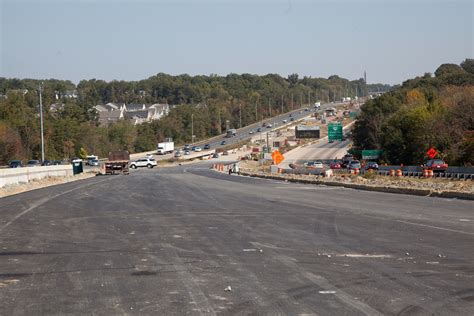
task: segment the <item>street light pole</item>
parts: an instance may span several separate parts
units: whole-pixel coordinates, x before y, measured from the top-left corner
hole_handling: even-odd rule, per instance
[[[256,122],[258,122],[258,112],[257,101],[255,101],[255,108]]]
[[[283,114],[284,110],[284,106],[283,104],[284,100],[283,99],[284,97],[282,93],[281,100],[281,114]]]
[[[241,109],[242,111],[241,107],[241,104],[239,104],[239,125],[241,129],[242,127],[242,114]]]
[[[194,133],[193,118],[194,114],[192,114],[191,117],[191,122],[192,120],[191,124],[192,122],[191,126],[192,130],[191,128],[191,143],[195,142],[194,141]]]
[[[41,135],[41,160],[43,163],[45,158],[44,143],[44,136],[43,119],[42,100],[42,84],[40,84],[39,87],[39,99],[40,113],[40,117]]]

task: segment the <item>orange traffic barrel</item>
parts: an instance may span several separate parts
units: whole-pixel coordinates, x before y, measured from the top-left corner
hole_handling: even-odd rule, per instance
[[[399,169],[397,170],[396,171],[396,176],[398,177],[402,177],[402,171],[403,170]]]
[[[354,174],[357,175],[359,174],[359,169],[357,168],[356,167],[353,171]]]
[[[428,170],[428,177],[433,177],[434,175],[434,174],[433,170],[429,169],[431,170]]]
[[[395,174],[395,170],[391,169],[389,172],[390,177],[391,176],[394,176]]]
[[[426,178],[428,177],[428,170],[427,169],[423,169],[423,177]]]

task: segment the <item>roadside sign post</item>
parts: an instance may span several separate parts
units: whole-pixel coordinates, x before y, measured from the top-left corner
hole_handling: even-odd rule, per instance
[[[277,165],[281,163],[284,159],[284,156],[277,150],[275,150],[272,154],[272,158],[275,165]]]
[[[429,149],[426,153],[426,155],[432,159],[438,155],[439,154],[433,147]]]

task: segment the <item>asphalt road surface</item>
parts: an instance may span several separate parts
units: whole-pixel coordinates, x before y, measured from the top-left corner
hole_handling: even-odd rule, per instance
[[[0,199],[0,315],[54,315],[77,314],[118,315],[201,315],[226,314],[307,315],[427,315],[474,315],[474,203],[469,201],[398,195],[321,186],[295,184],[222,174],[208,169],[204,163],[173,168],[140,169],[127,176],[103,176],[33,191]]]

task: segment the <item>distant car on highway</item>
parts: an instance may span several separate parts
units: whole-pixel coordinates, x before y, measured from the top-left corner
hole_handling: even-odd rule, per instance
[[[209,150],[211,148],[210,145],[211,144],[205,144],[203,148],[205,149],[203,150]]]
[[[423,169],[437,171],[446,171],[448,167],[448,165],[444,160],[438,159],[430,159],[423,165]]]
[[[283,119],[282,121],[283,123],[287,123],[289,121],[287,119]]]
[[[189,144],[185,144],[183,149],[185,150],[189,150],[190,149],[190,145]]]
[[[325,167],[321,161],[308,161],[303,165],[308,169],[321,169]]]
[[[367,162],[367,163],[365,167],[366,170],[377,170],[379,169],[379,165],[375,162],[374,161],[371,161]]]
[[[190,155],[190,151],[189,150],[185,150],[184,153],[184,155]]]
[[[220,144],[223,145],[227,144],[226,143],[225,139],[224,141],[223,139]]]
[[[272,128],[272,124],[268,124],[267,123],[266,128]]]
[[[257,128],[257,132],[261,132],[263,130],[260,128],[261,127]]]
[[[178,158],[182,156],[183,152],[181,150],[177,150],[174,155],[175,158]]]
[[[49,166],[53,165],[53,161],[49,160],[44,160],[41,164],[41,166]]]
[[[149,158],[154,158],[153,155],[154,154],[146,154],[146,156],[144,157]]]
[[[201,152],[202,150],[202,148],[198,146],[197,145],[194,149],[195,152]]]
[[[212,153],[212,158],[219,158],[219,154],[218,153],[214,153],[213,155]]]
[[[41,164],[39,160],[29,160],[27,164],[27,167],[32,167],[41,166]]]
[[[89,160],[89,166],[99,166],[99,160],[97,159],[91,159],[93,160]]]
[[[361,169],[361,165],[360,161],[356,160],[351,160],[347,165],[347,169],[351,169],[349,170],[356,169]]]
[[[135,169],[139,167],[146,167],[151,169],[152,168],[158,165],[157,164],[155,160],[156,159],[150,158],[141,158],[139,159],[130,163],[130,168]]]
[[[9,167],[12,168],[19,168],[23,166],[21,160],[13,160],[9,162]]]
[[[191,150],[194,151],[195,151],[196,147],[197,146],[192,146]]]
[[[342,167],[341,163],[339,162],[331,162],[330,165],[330,169],[341,169]]]
[[[347,166],[347,165],[350,161],[354,160],[354,159],[353,155],[349,154],[345,154],[347,155],[343,156],[342,161],[342,166]]]
[[[252,130],[251,130],[247,133],[252,134],[255,132]]]

